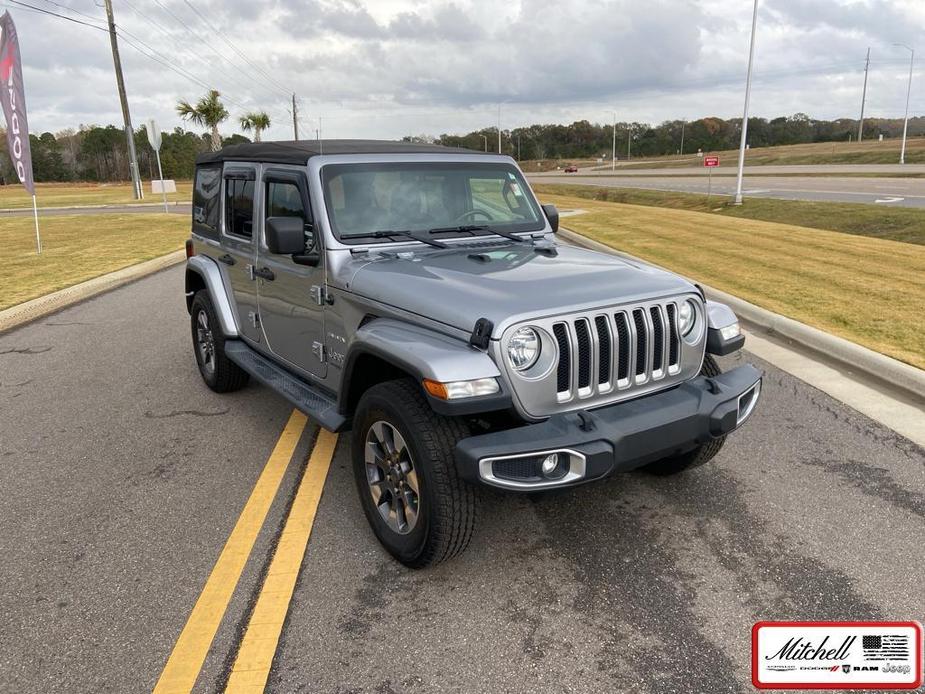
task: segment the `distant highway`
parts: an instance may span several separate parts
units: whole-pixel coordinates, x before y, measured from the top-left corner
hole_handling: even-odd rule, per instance
[[[744,181],[744,194],[748,197],[758,197],[793,200],[863,203],[892,207],[896,206],[925,208],[925,178],[824,176],[767,176],[747,171]],[[531,174],[527,177],[534,183],[551,183],[639,189],[706,194],[709,186],[708,177],[698,169],[657,169],[629,171],[613,175],[584,169],[577,174],[569,175],[558,173]],[[735,191],[736,180],[733,176],[713,174],[711,191],[716,195],[732,196]],[[751,167],[751,171],[758,169],[763,173],[780,173],[773,169],[792,169],[797,167]],[[717,167],[720,174],[736,170],[731,167]],[[910,167],[909,173],[918,173],[920,168],[925,172],[925,167]],[[807,167],[827,170],[835,167]]]

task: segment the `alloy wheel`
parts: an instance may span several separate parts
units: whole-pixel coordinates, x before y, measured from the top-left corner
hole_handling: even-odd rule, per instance
[[[367,479],[372,500],[380,515],[390,529],[399,534],[411,533],[418,521],[421,501],[419,483],[411,453],[402,435],[392,424],[380,420],[371,425],[366,435],[365,460]]]

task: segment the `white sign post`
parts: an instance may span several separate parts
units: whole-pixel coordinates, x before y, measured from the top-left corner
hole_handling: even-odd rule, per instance
[[[161,146],[161,134],[153,119],[149,119],[146,124],[147,135],[150,144],[156,154],[159,176],[161,185],[161,189],[165,213],[168,213],[168,209],[166,195],[166,190],[163,177],[161,163],[159,154],[159,150]]]

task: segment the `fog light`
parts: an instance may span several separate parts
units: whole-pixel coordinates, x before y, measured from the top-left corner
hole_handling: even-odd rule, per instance
[[[553,475],[559,465],[559,453],[552,453],[544,458],[541,464],[541,471],[544,476],[549,477]]]

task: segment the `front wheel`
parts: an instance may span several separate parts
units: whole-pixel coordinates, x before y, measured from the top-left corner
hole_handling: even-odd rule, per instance
[[[354,474],[361,505],[373,531],[384,547],[398,560],[411,568],[422,568],[456,556],[466,548],[474,531],[478,491],[458,477],[454,459],[455,444],[468,433],[460,421],[434,414],[417,384],[408,378],[375,385],[363,395],[358,405],[352,433],[352,453]]]
[[[669,476],[702,466],[711,460],[719,453],[725,442],[725,436],[721,436],[684,453],[679,454],[662,459],[643,467],[643,470],[651,474],[661,476]],[[714,358],[707,354],[700,372],[700,376],[715,377],[722,373]]]

